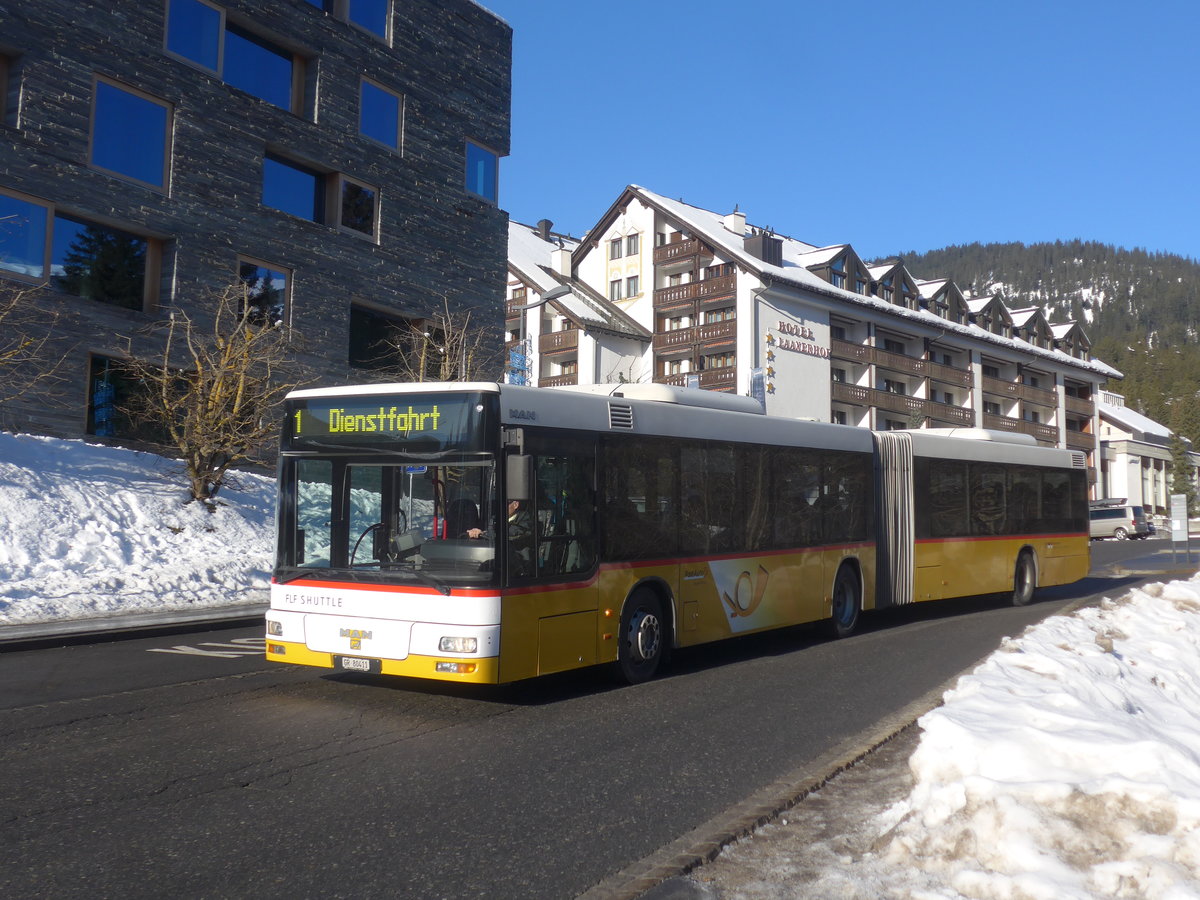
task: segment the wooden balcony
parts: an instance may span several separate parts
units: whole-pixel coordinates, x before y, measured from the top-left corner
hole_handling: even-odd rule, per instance
[[[507,319],[520,318],[522,312],[521,308],[529,302],[526,297],[521,297],[506,300],[505,310]]]
[[[653,257],[654,265],[669,265],[675,263],[684,262],[696,257],[701,257],[708,259],[713,258],[713,251],[696,238],[691,238],[672,242],[655,247]]]
[[[1079,432],[1068,430],[1065,433],[1065,441],[1068,449],[1090,452],[1095,450],[1095,435],[1085,432]]]
[[[736,291],[736,275],[724,276],[660,288],[654,291],[654,309],[673,308],[685,303],[697,300],[706,300],[733,296]]]
[[[927,360],[928,376],[937,381],[948,384],[969,388],[973,388],[973,376],[971,371],[941,364]]]
[[[831,343],[831,357],[842,359],[866,365],[870,360],[870,347],[832,338]]]
[[[657,353],[667,353],[676,354],[680,352],[686,352],[690,354],[695,348],[696,336],[696,326],[655,333],[653,337],[653,350]]]
[[[975,410],[954,405],[838,382],[831,384],[831,397],[833,401],[863,406],[872,406],[878,409],[900,413],[909,417],[917,416],[934,419],[960,426],[973,426],[975,421]]]
[[[570,329],[568,330],[544,333],[539,336],[539,351],[544,354],[551,354],[577,351],[579,343],[579,329]]]
[[[545,376],[538,379],[537,386],[542,387],[550,387],[573,386],[578,384],[578,373],[573,373],[554,376]]]
[[[983,428],[1015,433],[1021,433],[1030,435],[1043,442],[1057,444],[1058,438],[1058,427],[1030,422],[1012,417],[989,414],[985,413],[983,417]]]
[[[712,390],[732,390],[736,384],[736,367],[731,366],[723,368],[706,370],[699,372],[701,388]]]
[[[1067,395],[1064,398],[1066,410],[1077,415],[1081,415],[1091,418],[1095,416],[1095,403],[1090,399],[1083,399]]]
[[[971,371],[887,351],[873,347],[835,339],[831,341],[831,357],[862,364],[873,363],[879,366],[903,373],[932,378],[942,383],[969,388],[974,385]]]
[[[737,325],[736,320],[726,320],[724,321],[703,324],[695,327],[697,342],[702,344],[716,342],[732,341],[736,339],[737,331]]]
[[[689,375],[699,375],[700,388],[719,391],[732,390],[736,385],[736,367],[729,367],[720,369],[713,369],[699,372],[674,374],[656,376],[654,382],[658,383],[677,386],[686,386]]]
[[[1019,383],[1006,381],[988,376],[983,376],[983,391],[1010,398],[1016,398],[1047,407],[1057,407],[1057,392]]]

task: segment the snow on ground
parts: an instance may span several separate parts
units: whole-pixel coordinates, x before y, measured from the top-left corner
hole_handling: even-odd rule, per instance
[[[218,508],[211,514],[202,504],[188,503],[181,463],[145,453],[53,438],[0,433],[0,625],[84,618],[122,612],[141,612],[266,602],[273,549],[273,479],[258,474],[236,473],[236,488],[227,486],[218,496]]]
[[[1005,644],[944,697],[944,705],[921,718],[919,742],[906,763],[858,776],[861,784],[838,796],[839,808],[859,810],[857,819],[843,815],[841,833],[828,825],[829,807],[805,820],[804,801],[787,815],[791,824],[768,826],[763,850],[755,850],[756,837],[735,845],[693,877],[729,898],[912,898],[916,900],[1068,900],[1072,898],[1135,898],[1153,900],[1200,898],[1200,579],[1139,589],[1120,599],[1048,619]],[[873,811],[864,797],[903,793],[888,785],[900,773],[913,785],[907,796],[891,804],[885,795]],[[817,797],[838,789],[836,780]]]

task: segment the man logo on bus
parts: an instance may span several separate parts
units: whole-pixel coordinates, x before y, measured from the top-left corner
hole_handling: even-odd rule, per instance
[[[372,639],[372,632],[368,630],[342,628],[339,632],[339,637],[350,638],[350,649],[355,650],[362,649],[362,641]]]
[[[736,583],[733,598],[726,591],[722,595],[724,603],[729,607],[729,614],[731,618],[748,617],[753,614],[763,600],[769,576],[769,572],[760,564],[756,578],[752,579],[750,572],[744,571],[739,575]]]

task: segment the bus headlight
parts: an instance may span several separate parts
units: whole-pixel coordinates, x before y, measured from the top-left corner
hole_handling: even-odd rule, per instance
[[[268,635],[277,636],[283,636],[283,627],[282,622],[274,620],[268,619],[266,621],[266,630]]]
[[[476,637],[465,637],[443,636],[439,642],[439,651],[444,652],[469,653],[473,653],[477,652],[478,646],[478,641]]]

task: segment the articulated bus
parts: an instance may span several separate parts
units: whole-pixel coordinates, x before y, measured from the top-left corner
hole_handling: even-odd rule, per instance
[[[278,552],[266,625],[268,660],[339,670],[478,683],[503,683],[608,662],[629,683],[650,679],[671,650],[776,627],[820,621],[834,637],[851,634],[863,610],[975,594],[1011,592],[1015,604],[1030,603],[1035,587],[1077,581],[1090,569],[1086,459],[1080,453],[1037,446],[1031,438],[973,429],[886,432],[767,416],[754,399],[648,383],[548,389],[484,383],[378,385],[294,391],[288,397],[279,468]]]

